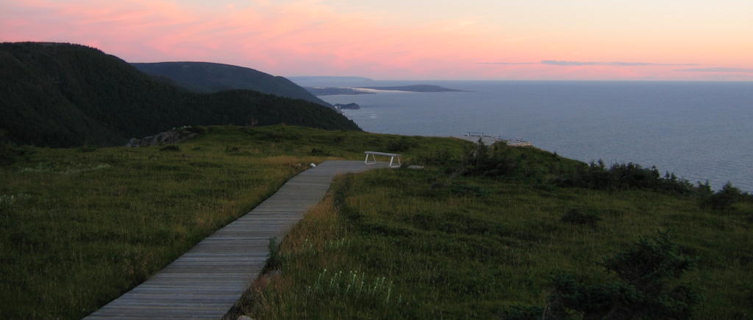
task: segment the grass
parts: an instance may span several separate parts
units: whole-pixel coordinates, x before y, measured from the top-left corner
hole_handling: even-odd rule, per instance
[[[123,147],[54,149],[29,147],[16,148],[1,158],[6,159],[0,169],[0,319],[79,319],[141,282],[176,258],[206,236],[248,211],[268,196],[290,177],[307,168],[309,163],[334,158],[360,159],[364,150],[371,149],[406,153],[406,161],[423,157],[430,157],[441,150],[460,150],[467,147],[466,143],[454,140],[369,134],[361,132],[327,131],[286,126],[256,127],[209,127],[201,137],[177,145],[130,148]]]
[[[342,177],[336,183],[328,199],[313,210],[285,238],[278,253],[279,269],[259,279],[242,301],[241,311],[258,319],[445,319],[540,318],[540,314],[525,313],[547,306],[552,289],[552,279],[556,274],[571,273],[587,281],[604,282],[616,279],[600,263],[639,240],[666,231],[685,253],[698,258],[697,267],[679,278],[702,297],[693,310],[693,319],[743,319],[753,317],[753,247],[753,208],[750,203],[740,203],[732,210],[722,212],[702,208],[697,198],[647,190],[601,190],[558,187],[521,178],[458,176],[451,178],[447,171],[436,167],[423,170],[382,170]],[[354,285],[378,283],[380,287],[366,293],[352,291]]]
[[[79,319],[141,282],[215,230],[251,209],[309,163],[335,158],[362,159],[364,149],[401,153],[405,163],[425,165],[424,170],[380,170],[338,178],[327,198],[305,216],[274,252],[274,261],[244,297],[239,310],[260,319],[366,319],[521,318],[548,304],[554,275],[569,272],[589,281],[604,282],[616,278],[599,263],[640,239],[667,230],[686,254],[698,257],[697,267],[680,278],[703,297],[693,312],[696,319],[741,319],[753,317],[753,236],[753,203],[742,201],[725,210],[711,210],[693,196],[639,189],[598,190],[553,185],[559,173],[573,172],[581,164],[530,148],[502,150],[503,166],[485,160],[478,162],[487,169],[460,174],[453,168],[473,166],[464,156],[473,150],[472,144],[454,139],[409,137],[276,126],[268,127],[209,127],[201,137],[177,145],[140,148],[91,148],[54,149],[27,147],[3,149],[0,177],[0,319]]]

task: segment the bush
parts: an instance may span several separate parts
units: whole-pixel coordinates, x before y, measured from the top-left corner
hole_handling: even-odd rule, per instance
[[[279,269],[282,263],[282,259],[280,253],[280,244],[276,237],[268,238],[268,250],[269,254],[265,266],[264,266],[262,274],[270,272],[270,271]]]
[[[415,146],[415,142],[409,140],[409,138],[403,136],[396,139],[391,140],[387,143],[386,150],[389,152],[404,152],[410,149]]]
[[[423,165],[431,165],[440,166],[448,168],[454,168],[458,166],[461,161],[456,154],[445,149],[436,149],[433,150],[421,152],[415,155],[412,162]]]
[[[170,145],[165,146],[161,148],[160,147],[160,151],[180,151],[180,147],[177,145],[172,144]]]
[[[329,153],[322,149],[314,147],[310,150],[309,154],[313,156],[326,156],[330,155]]]
[[[724,185],[722,189],[710,196],[706,200],[706,206],[708,206],[715,210],[726,211],[731,209],[734,204],[742,198],[742,192],[737,188],[733,186],[729,182]]]
[[[519,159],[515,158],[506,145],[493,145],[489,147],[479,142],[475,149],[471,150],[466,156],[464,160],[464,174],[469,175],[494,177],[511,175],[518,172],[519,164]]]
[[[553,279],[554,289],[543,318],[548,319],[561,319],[578,312],[585,319],[685,319],[690,318],[693,305],[699,300],[697,295],[686,285],[673,285],[680,276],[694,265],[694,259],[681,254],[678,246],[671,241],[667,233],[661,233],[653,239],[642,239],[629,248],[604,261],[603,266],[618,276],[618,280],[602,283],[587,283],[571,274],[560,274]]]
[[[602,190],[615,190],[648,189],[669,192],[677,194],[689,194],[696,193],[700,187],[695,187],[686,180],[677,178],[674,174],[667,173],[662,177],[659,172],[655,167],[645,168],[637,164],[632,163],[622,164],[614,164],[608,170],[600,159],[597,163],[592,162],[587,166],[581,167],[576,170],[560,176],[555,182],[558,185],[564,187],[578,187]]]

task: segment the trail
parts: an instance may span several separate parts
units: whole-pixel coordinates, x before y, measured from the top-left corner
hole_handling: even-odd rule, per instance
[[[307,170],[290,179],[274,194],[248,213],[203,240],[186,253],[146,281],[83,319],[220,319],[237,301],[262,269],[268,256],[269,238],[282,239],[289,229],[300,220],[310,207],[322,200],[334,177],[339,174],[386,167],[383,163],[367,166],[361,161],[338,161],[325,161],[318,166]]]

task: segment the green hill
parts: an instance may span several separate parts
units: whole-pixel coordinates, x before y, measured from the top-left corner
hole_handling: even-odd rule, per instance
[[[227,90],[240,89],[252,90],[285,97],[305,100],[326,106],[330,106],[328,103],[318,98],[286,78],[272,75],[249,68],[224,64],[201,62],[160,62],[158,63],[131,63],[138,69],[143,72],[154,76],[167,78],[179,85],[194,91],[208,93]]]
[[[0,48],[0,129],[0,138],[21,144],[31,144],[43,146],[104,145],[124,144],[129,138],[153,134],[176,126],[204,124],[266,125],[280,123],[330,129],[358,130],[357,125],[333,110],[307,101],[280,97],[247,90],[238,90],[207,94],[194,93],[144,74],[121,59],[92,48],[71,44],[47,43],[1,43]]]

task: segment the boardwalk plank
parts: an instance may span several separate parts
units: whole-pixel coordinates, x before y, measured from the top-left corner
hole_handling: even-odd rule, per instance
[[[301,219],[307,210],[322,199],[335,175],[350,172],[358,172],[386,166],[365,166],[362,161],[327,161],[318,166],[303,172],[286,182],[278,191],[245,215],[200,242],[190,250],[148,280],[84,318],[89,320],[104,319],[220,319],[237,301],[266,263],[269,239],[273,237],[281,238],[291,226]]]

